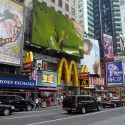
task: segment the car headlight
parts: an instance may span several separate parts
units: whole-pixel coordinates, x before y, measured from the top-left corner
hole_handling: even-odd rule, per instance
[[[15,107],[13,106],[11,106],[11,109],[15,109]]]

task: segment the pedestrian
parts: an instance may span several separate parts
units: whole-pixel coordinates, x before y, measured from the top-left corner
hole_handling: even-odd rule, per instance
[[[34,102],[35,104],[35,110],[38,109],[39,109],[39,101],[38,97],[36,97]]]

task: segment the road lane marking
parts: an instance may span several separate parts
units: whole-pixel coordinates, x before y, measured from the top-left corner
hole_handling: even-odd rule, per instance
[[[41,112],[52,111],[59,111],[63,109],[61,108],[59,109],[52,109],[42,110],[32,111],[28,111],[18,112],[16,112],[21,114],[22,113],[26,114],[27,113],[32,113],[30,112],[36,113],[37,111],[37,113]]]
[[[41,116],[45,116],[53,114],[58,114],[56,113],[49,113],[45,114],[35,115],[25,116],[19,117],[21,116],[17,117],[4,118],[7,119],[18,119],[25,118],[34,117]]]
[[[117,108],[110,110],[108,110],[97,112],[92,113],[88,114],[84,114],[70,117],[61,118],[52,120],[39,122],[35,123],[27,124],[28,125],[37,125],[47,123],[59,121],[71,119],[85,116],[93,115],[101,113],[109,112],[110,111],[114,111],[120,109],[125,108],[125,107],[121,107],[123,108]]]

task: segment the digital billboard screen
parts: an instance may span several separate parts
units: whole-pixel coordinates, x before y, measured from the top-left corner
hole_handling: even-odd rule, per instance
[[[11,0],[0,0],[0,10],[1,8],[0,15],[0,63],[5,63],[15,65],[21,65],[22,51],[23,40],[23,36],[24,14],[24,7],[18,3]]]
[[[51,48],[52,50],[56,50],[60,52],[62,52],[73,55],[78,57],[82,57],[83,55],[83,30],[81,25],[72,20],[58,12],[42,3],[37,3],[35,2],[36,5],[34,5],[33,15],[32,34],[32,43],[38,45]]]
[[[103,38],[104,50],[104,59],[108,61],[113,61],[114,59],[114,55],[113,42],[112,36],[105,34],[103,34]]]

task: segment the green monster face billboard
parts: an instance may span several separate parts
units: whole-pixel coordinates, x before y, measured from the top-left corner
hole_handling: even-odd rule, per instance
[[[34,4],[33,17],[32,36],[32,43],[34,43],[34,44],[46,47],[50,47],[51,49],[66,53],[79,57],[82,57],[83,55],[83,32],[82,28],[79,24],[72,20],[62,15],[61,13],[57,12],[53,9],[43,4],[39,3],[37,3],[36,0]]]

